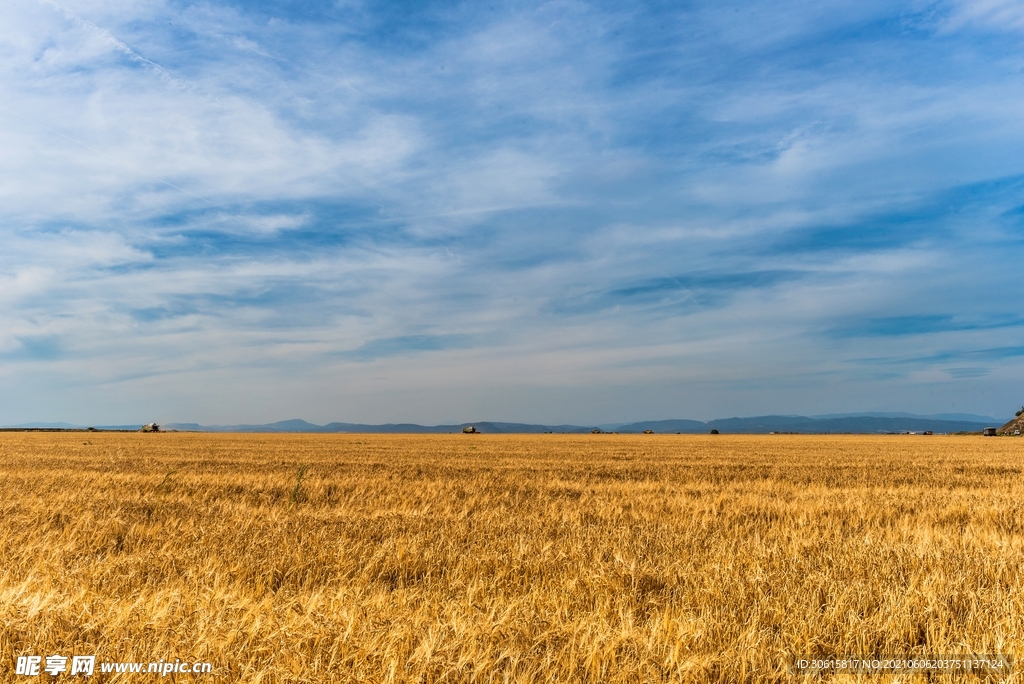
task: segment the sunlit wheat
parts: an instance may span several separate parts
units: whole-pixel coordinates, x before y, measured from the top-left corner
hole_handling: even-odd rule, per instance
[[[1024,440],[1010,438],[891,436],[428,436],[12,433],[0,435],[0,651],[9,662],[0,679],[12,678],[14,656],[29,653],[92,653],[111,660],[195,659],[211,661],[218,682],[676,682],[793,681],[785,666],[794,654],[1017,653],[1024,650]]]

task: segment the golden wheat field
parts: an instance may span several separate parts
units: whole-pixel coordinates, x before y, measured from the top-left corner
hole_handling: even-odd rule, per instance
[[[1024,653],[1024,440],[1008,438],[895,436],[335,435],[255,435],[68,433],[0,433],[0,646],[4,681],[31,681],[15,674],[15,659],[26,654],[95,654],[98,661],[207,661],[211,674],[96,674],[81,681],[330,682],[710,682],[821,680],[786,670],[793,655]],[[925,675],[849,675],[833,681],[926,681]],[[66,672],[45,681],[79,681]]]

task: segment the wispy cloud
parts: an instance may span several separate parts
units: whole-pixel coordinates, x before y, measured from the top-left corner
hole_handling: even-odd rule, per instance
[[[357,361],[368,361],[396,356],[409,355],[419,352],[436,351],[448,349],[464,349],[472,346],[472,341],[469,335],[424,335],[409,335],[372,340],[364,343],[354,350],[338,353],[342,358],[351,359]]]
[[[857,337],[924,335],[941,332],[990,330],[1002,328],[1015,328],[1024,327],[1024,318],[982,321],[956,320],[950,315],[912,315],[881,318],[873,318],[849,323],[830,330],[830,334],[840,338]]]
[[[1019,31],[1024,30],[1024,7],[1013,0],[960,0],[953,3],[946,23],[946,29],[958,29],[972,25],[1002,31]]]

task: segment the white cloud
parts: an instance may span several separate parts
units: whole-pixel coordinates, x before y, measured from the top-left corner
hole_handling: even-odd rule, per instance
[[[945,25],[946,30],[956,30],[969,25],[979,26],[1000,31],[1017,31],[1024,30],[1024,6],[1017,0],[955,0],[952,10]]]

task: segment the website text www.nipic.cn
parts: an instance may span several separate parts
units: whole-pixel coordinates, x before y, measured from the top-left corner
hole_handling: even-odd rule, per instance
[[[212,663],[183,661],[179,659],[144,662],[109,661],[96,662],[96,656],[75,656],[50,655],[45,657],[36,655],[17,656],[15,674],[23,676],[37,676],[45,673],[54,676],[66,673],[70,676],[90,676],[97,672],[102,673],[128,673],[169,675],[174,674],[206,674],[212,672]]]

